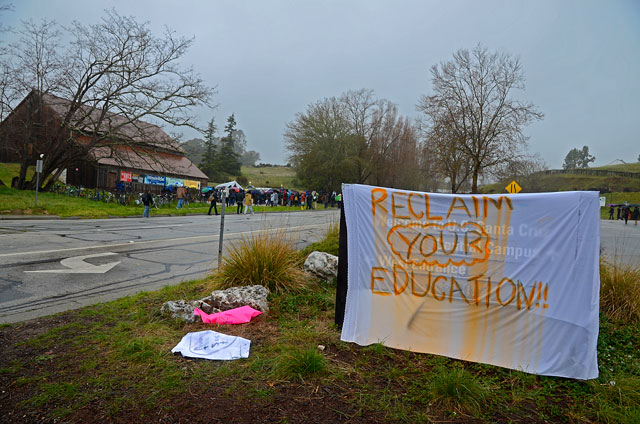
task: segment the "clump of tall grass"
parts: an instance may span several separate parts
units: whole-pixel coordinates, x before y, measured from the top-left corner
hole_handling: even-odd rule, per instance
[[[214,272],[213,278],[215,287],[221,289],[237,286],[256,285],[262,285],[268,288],[271,292],[276,293],[301,290],[305,285],[304,274],[299,265],[299,259],[297,253],[293,248],[293,241],[282,231],[262,231],[242,238],[238,241],[231,243],[229,252],[223,259],[221,268]]]
[[[640,266],[624,264],[617,263],[611,264],[601,260],[600,273],[601,282],[600,303],[601,311],[610,319],[627,323],[640,322]]]
[[[431,387],[431,395],[436,402],[448,408],[461,411],[465,411],[477,414],[485,403],[487,389],[478,381],[474,375],[461,368],[456,367],[449,369],[443,368],[440,372],[436,374],[432,380]]]
[[[322,373],[327,369],[326,360],[322,354],[313,348],[302,349],[300,348],[296,348],[284,356],[280,364],[281,371],[288,377],[297,377],[301,379]]]

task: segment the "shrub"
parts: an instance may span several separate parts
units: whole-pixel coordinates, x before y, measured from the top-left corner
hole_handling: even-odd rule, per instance
[[[216,288],[223,289],[235,286],[262,285],[268,288],[271,292],[276,293],[288,291],[297,291],[305,286],[304,273],[300,268],[296,251],[292,248],[293,242],[281,231],[272,232],[268,231],[263,231],[244,237],[240,240],[232,243],[227,256],[223,258],[222,266],[213,276]]]
[[[431,393],[435,401],[449,408],[478,413],[485,402],[486,390],[477,380],[475,376],[461,368],[456,367],[451,369],[444,369],[439,373],[434,376],[431,386]]]
[[[291,377],[297,377],[301,379],[307,377],[324,372],[326,369],[326,361],[323,355],[313,348],[308,348],[306,349],[295,349],[283,357],[281,364],[281,370],[287,375]]]
[[[626,323],[632,323],[640,321],[640,267],[632,265],[618,264],[610,264],[601,260],[600,272],[601,282],[600,305],[601,311],[608,317],[613,320],[622,321]]]

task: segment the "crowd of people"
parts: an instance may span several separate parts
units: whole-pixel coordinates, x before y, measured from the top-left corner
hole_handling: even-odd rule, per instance
[[[253,205],[263,205],[269,207],[281,206],[298,207],[302,209],[317,209],[319,203],[323,205],[325,209],[331,207],[341,206],[341,194],[334,192],[330,193],[326,192],[319,193],[315,191],[300,191],[285,189],[279,190],[273,189],[269,190],[251,189],[244,189],[236,187],[225,189],[225,201],[227,207],[231,207],[236,206],[236,214],[245,214],[249,213],[253,215]],[[208,200],[210,204],[208,215],[211,215],[212,209],[217,216],[218,214],[217,205],[221,202],[223,193],[221,189],[214,189],[210,192]]]
[[[630,219],[634,221],[636,226],[640,217],[640,209],[638,205],[610,205],[609,214],[609,220],[614,220],[614,214],[616,214],[616,220],[624,220],[626,225]],[[617,214],[616,211],[616,206],[617,206]]]

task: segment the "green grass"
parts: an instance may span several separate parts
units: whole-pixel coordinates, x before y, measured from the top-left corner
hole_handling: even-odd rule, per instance
[[[455,360],[440,356],[395,350],[378,343],[364,347],[340,341],[340,330],[333,325],[335,284],[308,284],[297,292],[284,291],[270,295],[270,311],[248,324],[239,326],[212,326],[200,323],[184,324],[159,313],[160,306],[167,300],[200,298],[211,293],[211,279],[201,279],[38,320],[28,328],[42,332],[14,346],[11,338],[4,339],[3,348],[15,351],[14,356],[0,363],[0,378],[9,383],[12,397],[24,392],[25,398],[18,404],[5,404],[21,415],[38,414],[46,421],[79,422],[84,416],[78,412],[90,404],[92,414],[104,421],[117,421],[123,417],[138,423],[148,417],[182,417],[191,402],[227,405],[238,405],[255,410],[274,404],[284,404],[293,396],[320,404],[339,398],[339,404],[328,405],[349,413],[343,419],[352,418],[366,423],[368,416],[394,423],[441,422],[578,422],[637,423],[640,411],[640,335],[635,324],[602,312],[598,345],[600,378],[586,382],[568,379],[538,376],[488,365]],[[170,350],[187,332],[211,329],[252,339],[250,358],[231,362],[190,360],[170,354]],[[19,335],[22,324],[3,325],[2,331],[16,330]],[[298,411],[286,410],[290,418]],[[181,411],[173,411],[174,405],[180,405]]]
[[[35,191],[21,190],[15,190],[10,188],[11,179],[19,174],[19,164],[11,163],[0,163],[0,178],[7,187],[0,187],[0,214],[39,215],[53,215],[62,217],[105,218],[112,216],[142,216],[144,206],[136,205],[125,206],[114,203],[97,202],[86,198],[71,197],[59,194],[38,192],[38,206],[35,205]],[[243,167],[253,185],[258,186],[280,187],[281,184],[289,188],[300,188],[295,186],[295,173],[292,168],[280,166],[278,167]],[[171,205],[160,208],[151,208],[151,216],[158,215],[183,215],[193,213],[199,214],[208,212],[209,204],[193,202],[181,209],[175,209],[176,201]],[[282,206],[273,207],[259,206],[253,206],[254,212],[259,213],[291,211],[299,211],[301,208]],[[233,206],[227,209],[227,213],[235,213],[237,207]],[[28,179],[33,175],[34,167],[29,167]]]
[[[449,409],[460,412],[469,412],[478,414],[485,404],[485,400],[488,394],[487,390],[478,380],[474,375],[462,368],[455,367],[450,369],[442,369],[438,371],[432,379],[431,388],[431,395],[434,400]]]
[[[305,349],[295,348],[286,354],[280,364],[284,376],[289,378],[296,377],[302,380],[309,377],[316,376],[325,372],[327,368],[326,360],[323,355],[319,352],[317,348],[310,347]]]
[[[0,163],[0,179],[6,186],[10,187],[11,185],[12,178],[19,175],[20,165],[16,163]],[[32,178],[35,172],[35,166],[28,167],[26,176],[28,181]]]
[[[630,192],[640,192],[640,179],[617,177],[591,176],[576,174],[554,174],[552,175],[537,175],[532,186],[527,184],[525,181],[516,179],[518,183],[522,188],[524,192],[545,192],[566,191],[585,190],[607,192],[612,191],[627,194]],[[479,187],[480,193],[506,193],[506,182],[490,184]]]
[[[597,170],[607,170],[623,172],[640,172],[640,162],[634,162],[636,163],[631,163],[615,165],[595,167],[591,168]]]
[[[144,207],[140,205],[125,206],[114,203],[106,203],[85,198],[70,197],[62,194],[46,193],[39,192],[37,208],[35,204],[35,191],[17,190],[6,187],[0,187],[0,214],[39,215],[51,215],[63,217],[104,218],[115,216],[142,216]],[[209,204],[192,202],[181,209],[175,209],[175,201],[172,205],[159,208],[151,208],[150,216],[169,215],[206,214],[209,208]],[[254,206],[254,213],[265,213],[289,211],[300,211],[300,208],[283,206],[272,207]],[[236,205],[226,209],[226,213],[236,213]],[[221,207],[217,206],[220,214]]]
[[[282,186],[286,188],[299,190],[303,188],[298,185],[296,178],[294,169],[286,166],[262,167],[243,166],[241,170],[242,174],[247,177],[248,181],[255,187],[265,187],[278,188]]]

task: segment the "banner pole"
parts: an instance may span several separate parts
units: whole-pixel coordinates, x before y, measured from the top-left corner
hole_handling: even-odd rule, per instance
[[[335,324],[340,328],[342,328],[345,312],[348,281],[347,277],[348,271],[347,229],[344,208],[344,204],[340,209],[339,243],[338,268],[336,293]]]

